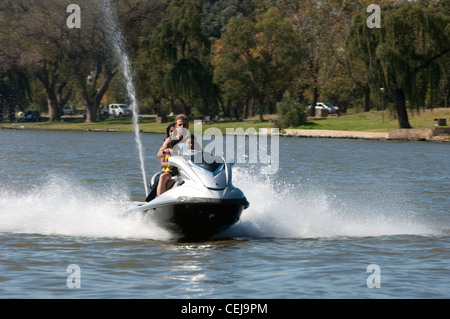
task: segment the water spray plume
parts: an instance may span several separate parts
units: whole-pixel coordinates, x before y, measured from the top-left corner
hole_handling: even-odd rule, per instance
[[[143,147],[141,142],[139,126],[139,110],[136,95],[136,93],[131,70],[131,64],[128,55],[124,46],[125,40],[119,26],[119,24],[116,16],[111,9],[111,0],[103,0],[102,6],[105,17],[105,21],[104,28],[107,33],[117,59],[120,64],[124,78],[126,89],[131,110],[132,110],[133,125],[135,136],[135,140],[137,145],[145,190],[145,194],[148,194],[148,188],[145,170],[145,166],[143,152]]]

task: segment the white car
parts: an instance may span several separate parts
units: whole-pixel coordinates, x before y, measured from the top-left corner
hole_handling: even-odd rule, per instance
[[[65,105],[63,108],[63,114],[66,115],[73,115],[75,113],[73,108],[68,105]]]
[[[328,111],[328,113],[332,114],[337,112],[339,109],[340,108],[329,103],[323,102],[317,102],[316,105],[315,110],[324,109]],[[308,105],[307,108],[309,111],[311,107],[311,105]]]
[[[124,104],[110,104],[107,108],[103,109],[101,109],[101,115],[106,116],[119,117],[128,116],[132,116],[132,112],[130,108],[126,107],[128,106]]]

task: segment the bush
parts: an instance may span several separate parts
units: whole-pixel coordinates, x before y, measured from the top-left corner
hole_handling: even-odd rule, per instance
[[[277,103],[277,110],[279,117],[279,123],[282,128],[292,127],[299,126],[307,122],[307,116],[306,107],[299,102],[289,93],[284,93],[282,101]]]

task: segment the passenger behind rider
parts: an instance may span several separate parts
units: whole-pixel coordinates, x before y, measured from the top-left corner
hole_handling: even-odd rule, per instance
[[[161,158],[161,169],[163,172],[167,172],[170,168],[170,166],[167,161],[169,156],[167,153],[166,156]],[[166,129],[167,136],[166,137],[164,141],[166,141],[171,138],[171,134],[172,135],[175,128],[176,123],[171,123]]]
[[[171,138],[166,139],[162,146],[158,152],[157,157],[163,160],[166,156],[166,155],[170,156],[172,154],[173,148],[177,143],[183,140],[183,133],[185,133],[186,135],[186,131],[183,132],[183,129],[187,130],[189,127],[189,118],[183,114],[178,114],[175,119],[175,129],[172,134]],[[172,187],[175,181],[170,178],[178,174],[177,170],[169,166],[169,170],[167,172],[163,172],[160,176],[159,182],[157,188],[157,197]],[[161,162],[161,166],[164,164]]]
[[[166,129],[166,136],[165,140],[166,140],[171,137],[173,131],[174,131],[176,123],[171,123],[171,125],[170,123]]]
[[[195,148],[195,140],[193,135],[191,136],[187,139],[185,143],[186,149],[190,150],[194,150]]]
[[[201,147],[199,143],[195,140],[195,136],[194,135],[190,135],[186,140],[185,144],[183,145],[186,146],[181,149],[186,150],[194,150],[201,151],[202,148]]]

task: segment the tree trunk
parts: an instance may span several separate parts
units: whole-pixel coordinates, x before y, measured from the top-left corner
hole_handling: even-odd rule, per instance
[[[259,113],[258,111],[259,115],[259,120],[264,121],[263,116],[264,112],[265,114],[266,105],[264,101],[264,99],[260,99],[259,101],[258,99]]]
[[[10,101],[7,102],[8,108],[8,119],[10,122],[14,122],[16,120],[15,113],[15,104]]]
[[[191,111],[192,107],[190,105],[184,104],[184,114],[188,116],[189,118],[191,115]]]
[[[309,68],[311,72],[312,76],[312,98],[310,112],[310,116],[315,117],[316,113],[315,107],[317,102],[319,93],[318,92],[318,78],[319,68],[316,61],[312,59],[311,59],[309,63]]]
[[[84,83],[84,80],[81,80],[80,88],[81,90],[81,98],[83,102],[83,103],[86,107],[86,116],[85,123],[89,123],[96,122],[97,120],[97,111],[95,107],[93,102],[90,100],[89,95],[87,91],[86,83]]]
[[[0,124],[3,120],[3,114],[4,110],[3,112],[4,104],[4,100],[0,95]]]
[[[62,109],[67,102],[70,97],[72,92],[70,87],[68,91],[64,96],[63,92],[67,85],[67,81],[59,81],[58,68],[59,64],[54,64],[49,70],[46,64],[41,70],[34,72],[34,74],[42,84],[44,87],[47,98],[49,117],[49,121],[61,121]],[[56,91],[56,87],[58,88]]]
[[[57,101],[52,99],[48,98],[48,107],[49,121],[60,121],[61,119],[61,113],[57,106]]]
[[[61,121],[61,113],[58,109],[57,97],[55,91],[55,86],[56,80],[58,76],[53,72],[47,70],[47,66],[45,65],[41,70],[34,72],[34,74],[42,84],[44,88],[47,99],[48,111],[49,117],[49,121]],[[52,69],[53,70],[58,68],[54,66]]]
[[[449,107],[450,97],[450,89],[446,89],[444,99],[444,107],[447,108]]]
[[[58,103],[56,95],[52,87],[46,87],[45,90],[47,97],[48,111],[49,117],[49,121],[60,121],[61,119],[61,111],[59,107],[58,108]]]
[[[169,115],[173,113],[174,101],[174,99],[171,95],[169,105],[169,109],[168,111]]]
[[[69,99],[72,94],[72,90],[71,86],[65,96],[63,93],[63,91],[67,84],[67,82],[64,82],[59,86],[58,91],[56,97],[57,97],[58,107],[60,115],[60,116],[65,114],[63,114],[63,109],[64,105],[66,105]]]
[[[90,99],[87,89],[87,85],[86,81],[83,77],[79,78],[81,90],[81,97],[83,101],[86,106],[86,118],[85,122],[88,123],[96,122],[98,118],[98,112],[100,103],[109,86],[110,81],[111,81],[117,72],[117,71],[111,72],[108,67],[105,67],[104,78],[102,85],[96,90],[94,95]]]
[[[85,102],[86,108],[86,118],[85,122],[88,123],[92,123],[97,121],[98,117],[98,107],[95,106],[94,103],[92,103],[83,99],[84,104]]]
[[[225,117],[228,117],[229,115],[225,106],[225,104],[220,96],[219,97],[219,103],[223,113]],[[228,105],[228,102],[227,103]]]
[[[249,116],[254,117],[255,115],[255,103],[256,105],[255,100],[253,97],[251,104],[252,102],[251,106],[252,105],[251,111],[251,115]]]
[[[370,89],[368,85],[369,84],[367,84],[363,86],[363,101],[362,112],[368,112],[370,109]]]
[[[410,122],[409,124],[408,116],[406,108],[406,104],[405,95],[402,89],[400,88],[395,84],[394,85],[393,83],[392,88],[394,103],[396,108],[397,116],[398,116],[399,128],[404,129],[410,129],[411,127]]]
[[[312,99],[310,112],[310,116],[314,117],[316,114],[315,108],[318,98],[318,89],[316,84],[313,85],[312,94]],[[313,81],[316,82],[316,80]]]
[[[248,118],[248,114],[249,104],[250,102],[248,98],[245,101],[243,109],[243,119],[247,119]]]

